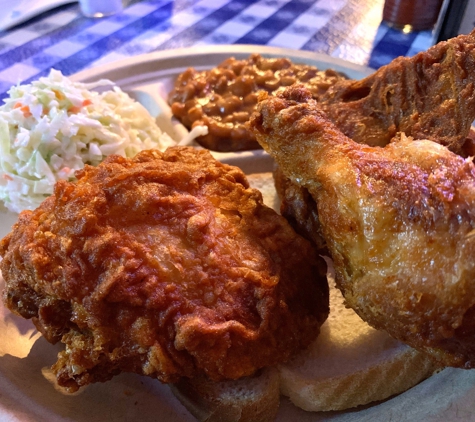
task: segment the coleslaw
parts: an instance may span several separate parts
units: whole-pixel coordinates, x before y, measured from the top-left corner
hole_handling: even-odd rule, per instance
[[[59,180],[74,180],[74,173],[86,164],[96,166],[112,153],[131,158],[143,149],[156,148],[162,150],[176,143],[156,125],[155,120],[141,104],[135,101],[110,81],[104,80],[89,84],[74,82],[55,69],[49,75],[31,83],[12,87],[4,105],[0,106],[0,198],[8,209],[14,212],[36,208],[45,198],[53,193],[54,184]],[[113,86],[101,94],[90,90],[103,86]]]

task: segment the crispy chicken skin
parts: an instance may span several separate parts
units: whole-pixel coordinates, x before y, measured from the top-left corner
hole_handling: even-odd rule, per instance
[[[261,194],[249,186],[244,174],[238,168],[219,163],[208,152],[186,147],[175,147],[163,152],[145,151],[130,159],[113,156],[96,168],[88,166],[77,174],[78,183],[58,182],[53,193],[38,209],[21,213],[18,222],[0,244],[1,268],[6,285],[3,298],[8,309],[33,321],[49,342],[62,341],[66,345],[53,368],[59,384],[73,391],[86,384],[107,380],[122,371],[140,373],[167,382],[202,374],[216,380],[246,376],[260,368],[283,361],[315,339],[328,313],[328,288],[323,272],[323,264],[308,242],[293,232],[285,219],[263,204]]]
[[[321,255],[328,255],[328,251],[326,247],[326,243],[322,233],[316,204],[308,190],[288,179],[277,164],[275,167],[273,174],[275,188],[280,200],[280,212],[289,222],[296,232],[312,242],[317,251]]]
[[[263,98],[249,123],[259,142],[275,159],[287,178],[308,190],[316,204],[322,231],[335,265],[337,282],[348,304],[366,321],[378,329],[384,329],[396,338],[420,350],[427,352],[443,365],[470,368],[475,367],[475,168],[471,160],[460,157],[441,145],[427,140],[413,140],[404,136],[383,148],[359,144],[346,137],[324,114],[305,88],[294,86],[277,97]]]
[[[475,31],[468,35],[463,35],[441,43],[411,58],[401,57],[394,60],[363,80],[339,80],[318,99],[321,108],[343,133],[357,142],[373,146],[385,146],[400,131],[416,139],[428,139],[446,146],[463,157],[475,156],[475,136],[470,124],[475,120]],[[317,208],[314,201],[305,188],[286,179],[285,175],[277,168],[274,174],[276,188],[281,200],[281,214],[287,218],[297,232],[314,242],[320,253],[326,254],[325,240],[321,234]]]
[[[399,57],[369,76],[359,81],[341,80],[331,87],[321,99],[321,107],[342,132],[355,141],[374,146],[385,146],[399,131],[418,139],[429,139],[446,146],[453,151],[459,153],[475,118],[475,30],[471,34],[461,35],[446,42],[441,42],[427,50],[412,57]]]

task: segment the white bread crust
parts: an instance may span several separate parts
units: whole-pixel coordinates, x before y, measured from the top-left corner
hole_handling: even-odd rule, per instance
[[[279,374],[276,368],[265,368],[252,377],[247,377],[237,380],[230,380],[219,382],[213,382],[206,378],[184,379],[170,387],[173,393],[198,421],[203,422],[271,422],[275,420],[278,411],[280,399]]]

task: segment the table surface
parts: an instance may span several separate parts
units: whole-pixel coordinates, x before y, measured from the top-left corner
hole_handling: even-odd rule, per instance
[[[92,19],[82,16],[77,3],[61,6],[9,30],[0,32],[0,99],[5,97],[13,84],[29,82],[47,74],[52,67],[68,75],[100,65],[154,51],[184,47],[223,44],[252,44],[292,48],[326,54],[358,64],[378,68],[398,56],[411,56],[429,47],[433,41],[431,31],[406,33],[390,28],[381,21],[384,0],[174,0],[133,0],[122,13],[102,19]],[[411,409],[415,412],[419,408],[418,396],[435,398],[430,403],[431,421],[453,420],[451,416],[469,420],[472,414],[474,383],[473,372],[457,372],[449,370],[416,387]],[[154,391],[146,381],[131,383],[130,391],[140,391],[141,397],[140,407],[149,398],[156,406]],[[118,410],[128,411],[134,406],[125,406],[138,398],[134,395],[124,396],[123,384],[118,383],[122,396],[106,395],[117,401]],[[392,401],[387,408],[389,417],[405,414],[407,401],[400,395],[400,401]],[[83,394],[102,407],[105,399],[95,388]],[[33,371],[27,366],[28,393],[32,391],[30,377],[36,380],[43,376],[40,370]],[[40,369],[45,361],[36,358],[44,343],[37,342],[32,359]],[[31,409],[32,403],[41,402],[42,393],[25,403],[25,409]],[[16,361],[9,356],[2,363],[14,365]],[[71,400],[65,408],[72,412],[75,408]],[[318,416],[301,414],[303,421]],[[162,410],[173,412],[171,406],[162,406]],[[427,402],[420,406],[422,414],[426,411]],[[375,407],[373,416],[372,420],[379,420]],[[284,420],[288,406],[282,407]],[[155,415],[155,408],[148,413]],[[433,393],[442,390],[440,396]],[[20,2],[24,0],[6,0]]]
[[[384,0],[201,0],[147,0],[137,1],[131,0],[122,12],[113,16],[99,19],[82,17],[78,3],[67,4],[46,12],[22,24],[5,31],[0,31],[0,99],[5,97],[9,88],[14,84],[27,83],[48,73],[51,68],[59,69],[67,76],[87,68],[145,53],[173,48],[219,44],[252,44],[274,46],[312,51],[344,59],[351,62],[377,68],[398,56],[411,56],[429,47],[433,41],[431,31],[412,32],[407,34],[389,27],[381,21]],[[15,0],[20,3],[27,0]]]

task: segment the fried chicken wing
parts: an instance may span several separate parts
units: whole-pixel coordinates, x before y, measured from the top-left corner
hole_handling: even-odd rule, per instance
[[[475,169],[471,160],[456,155],[440,144],[427,140],[413,140],[403,135],[383,148],[359,144],[348,138],[327,118],[305,88],[296,86],[288,89],[281,96],[264,98],[250,124],[260,144],[274,157],[284,174],[294,183],[308,190],[316,204],[321,229],[334,262],[337,282],[348,304],[366,321],[376,328],[384,329],[396,338],[420,350],[427,352],[443,365],[470,368],[475,367]]]
[[[475,118],[475,30],[471,34],[461,35],[446,42],[441,42],[427,50],[412,57],[399,57],[361,81],[341,80],[334,84],[321,99],[322,108],[343,133],[355,141],[374,146],[385,146],[399,131],[416,139],[428,139],[439,143],[458,153],[469,133],[471,125]]]
[[[59,384],[73,391],[86,384],[107,380],[122,371],[144,374],[166,382],[204,374],[214,380],[239,378],[254,373],[257,369],[283,361],[314,340],[328,313],[328,287],[324,274],[324,263],[314,252],[310,244],[294,232],[285,219],[263,204],[261,193],[249,187],[245,175],[238,168],[219,163],[208,152],[186,147],[175,147],[164,152],[144,151],[132,159],[110,157],[97,167],[88,166],[77,173],[78,183],[58,182],[52,195],[36,210],[23,212],[11,232],[0,242],[1,268],[6,285],[3,298],[8,309],[33,321],[49,342],[61,341],[66,344],[53,368]]]

